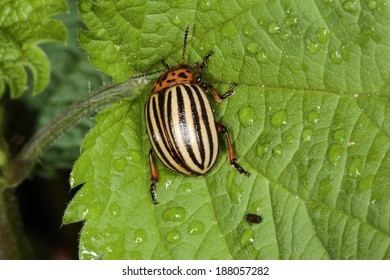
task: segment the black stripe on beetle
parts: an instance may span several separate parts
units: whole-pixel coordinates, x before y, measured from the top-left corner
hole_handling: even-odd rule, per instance
[[[225,135],[228,151],[228,157],[230,164],[242,174],[249,176],[248,172],[237,163],[230,136],[225,126],[215,121],[212,109],[206,95],[206,91],[210,90],[214,99],[218,103],[232,95],[235,84],[230,88],[228,92],[222,95],[210,84],[202,80],[202,72],[209,62],[212,52],[208,53],[198,68],[193,70],[191,65],[184,64],[185,50],[189,29],[187,25],[184,38],[184,44],[181,64],[171,67],[163,63],[165,68],[153,87],[152,92],[145,106],[145,117],[148,136],[152,146],[149,156],[151,179],[150,191],[153,203],[157,204],[156,185],[158,181],[158,174],[153,157],[153,152],[165,166],[174,171],[186,175],[203,175],[211,169],[216,160],[219,146],[217,133],[221,133]]]

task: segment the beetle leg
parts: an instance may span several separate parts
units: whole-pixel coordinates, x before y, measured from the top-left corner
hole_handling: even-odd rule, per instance
[[[152,149],[150,149],[149,154],[149,162],[151,178],[152,184],[151,182],[150,189],[150,193],[154,204],[157,205],[158,203],[156,199],[157,195],[156,190],[156,183],[158,182],[159,178],[158,172],[155,165],[153,157],[153,153]]]
[[[206,89],[209,88],[213,95],[213,97],[216,103],[220,103],[225,99],[229,97],[234,94],[234,89],[237,85],[238,84],[234,83],[227,92],[221,95],[218,92],[211,84],[206,83],[202,83],[202,87]]]
[[[216,125],[217,131],[224,134],[226,138],[228,149],[228,157],[231,165],[232,165],[238,170],[240,174],[244,174],[249,177],[250,173],[248,172],[238,164],[236,158],[232,145],[231,139],[229,134],[225,126],[220,123],[217,122]]]

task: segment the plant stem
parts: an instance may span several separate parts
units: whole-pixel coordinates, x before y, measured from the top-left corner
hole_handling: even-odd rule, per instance
[[[126,97],[134,98],[136,92],[143,88],[146,84],[145,78],[139,78],[130,80],[127,82],[110,85],[102,88],[94,92],[85,98],[69,106],[64,112],[59,115],[32,137],[25,145],[10,165],[10,168],[6,175],[7,181],[7,187],[15,187],[21,183],[26,178],[45,149],[59,136],[65,131],[83,118],[89,115],[103,106],[111,103],[121,98]]]

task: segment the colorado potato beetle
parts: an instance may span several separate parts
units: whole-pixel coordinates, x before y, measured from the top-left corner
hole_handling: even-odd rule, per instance
[[[159,179],[153,156],[153,151],[162,163],[171,170],[186,175],[202,175],[209,171],[216,161],[218,150],[218,133],[224,134],[227,142],[228,156],[230,162],[241,174],[250,175],[247,171],[238,164],[232,146],[232,142],[226,127],[219,122],[215,122],[213,112],[206,95],[206,89],[210,90],[215,101],[219,103],[234,93],[234,83],[225,94],[220,95],[213,86],[202,79],[203,70],[207,66],[213,52],[208,53],[198,68],[194,70],[195,67],[184,63],[189,26],[187,26],[185,33],[181,64],[171,67],[163,61],[165,68],[154,84],[151,94],[145,106],[145,116],[147,132],[152,148],[149,153],[149,161],[151,177],[150,193],[154,204],[158,204],[156,197],[156,185]]]

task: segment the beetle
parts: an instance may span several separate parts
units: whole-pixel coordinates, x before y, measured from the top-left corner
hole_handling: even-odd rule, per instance
[[[258,224],[261,223],[262,219],[262,217],[256,214],[250,213],[249,212],[246,216],[246,218],[247,222],[252,223]]]
[[[185,31],[181,63],[175,66],[171,67],[163,61],[165,67],[153,87],[145,106],[145,117],[147,132],[152,148],[149,153],[149,163],[151,178],[150,192],[154,205],[158,204],[157,200],[156,187],[159,177],[154,160],[153,152],[161,162],[172,171],[186,175],[200,176],[204,174],[210,170],[216,161],[219,146],[218,141],[218,133],[224,134],[227,142],[228,156],[230,162],[241,174],[250,175],[247,171],[238,164],[236,158],[229,133],[224,125],[215,121],[212,109],[205,92],[210,90],[215,101],[219,103],[233,94],[237,84],[233,84],[225,94],[221,95],[213,86],[202,79],[204,68],[207,66],[213,52],[208,53],[198,68],[194,70],[195,65],[184,64],[186,47],[189,30],[189,25]]]

